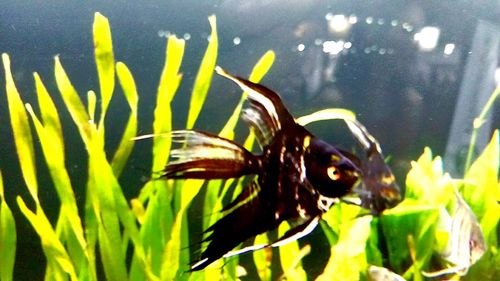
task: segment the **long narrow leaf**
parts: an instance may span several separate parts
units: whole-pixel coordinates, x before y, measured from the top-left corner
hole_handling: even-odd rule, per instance
[[[115,82],[114,71],[114,59],[110,27],[109,24],[108,19],[96,11],[94,18],[93,29],[93,34],[95,58],[100,85],[101,103],[101,117],[99,121],[99,129],[101,134],[104,134],[104,127],[103,125],[108,106],[112,96]]]
[[[154,113],[153,134],[159,134],[172,131],[172,117],[171,106],[170,104],[176,92],[182,78],[182,76],[179,71],[184,51],[185,43],[184,39],[179,39],[174,36],[169,36],[166,51],[166,59],[160,80],[157,95],[156,105]],[[158,137],[153,139],[153,173],[162,170],[166,164],[170,148],[170,140],[162,137]]]
[[[59,240],[48,220],[41,207],[37,205],[37,210],[35,214],[27,207],[24,201],[21,197],[17,197],[18,205],[21,211],[30,222],[41,239],[44,252],[48,260],[54,260],[59,268],[55,273],[59,271],[63,271],[70,275],[71,280],[77,280],[76,273],[74,266],[62,243]]]
[[[68,77],[60,61],[59,57],[55,57],[55,76],[58,89],[68,110],[82,137],[83,141],[87,144],[89,140],[91,133],[91,128],[92,124],[88,122],[90,119],[88,114],[76,91]]]
[[[23,103],[18,92],[13,79],[10,67],[10,60],[8,55],[4,53],[2,56],[5,72],[6,88],[7,97],[13,134],[22,174],[29,191],[32,197],[35,201],[38,201],[38,186],[36,176],[35,160],[32,137],[26,112],[25,112]]]
[[[3,178],[0,170],[0,256],[2,257],[0,260],[0,279],[3,281],[8,281],[13,280],[13,274],[16,250],[16,243],[17,239],[15,222],[11,211],[5,200],[4,193]]]
[[[218,40],[216,28],[216,17],[213,15],[209,17],[210,26],[212,30],[210,36],[208,46],[198,71],[192,93],[187,120],[186,128],[189,129],[193,128],[203,105],[208,92],[216,63],[218,47]]]
[[[53,134],[58,130],[51,126],[59,123],[59,120],[51,117],[54,123],[48,122],[46,126],[43,126],[32,110],[31,106],[27,103],[26,107],[28,112],[32,118],[37,134],[39,138],[48,168],[61,203],[61,209],[60,216],[63,217],[63,223],[67,223],[69,228],[75,235],[79,243],[79,251],[85,251],[86,247],[81,220],[79,216],[75,196],[71,186],[70,178],[64,164],[64,147],[59,147],[56,145],[62,145],[62,140],[57,141],[57,137]],[[49,112],[50,106],[45,107],[46,103],[41,99],[40,103],[46,118],[52,114]]]
[[[137,134],[137,113],[138,95],[133,77],[130,71],[124,63],[118,62],[116,66],[117,74],[122,88],[130,108],[131,112],[121,140],[117,150],[113,158],[112,163],[114,174],[119,177],[133,148],[134,142],[130,140]]]

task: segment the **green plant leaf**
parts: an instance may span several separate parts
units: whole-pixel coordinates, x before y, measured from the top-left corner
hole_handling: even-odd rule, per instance
[[[114,71],[114,59],[112,43],[111,32],[108,19],[96,11],[94,18],[93,27],[93,34],[95,58],[100,87],[101,103],[101,117],[99,121],[99,129],[103,135],[104,133],[104,121],[108,106],[112,96],[115,82]]]
[[[114,174],[119,177],[131,153],[135,143],[131,139],[137,134],[137,113],[138,95],[133,77],[126,65],[119,61],[116,66],[117,74],[125,96],[130,108],[131,112],[120,143],[112,161],[112,166]]]
[[[192,129],[198,117],[208,92],[216,63],[218,47],[218,40],[216,26],[216,17],[213,15],[209,17],[209,22],[212,30],[210,36],[208,45],[197,74],[192,92],[186,126],[187,129]]]
[[[78,210],[74,193],[72,189],[70,179],[67,171],[64,165],[64,148],[62,140],[57,141],[57,129],[59,123],[59,119],[54,117],[53,113],[50,106],[50,97],[46,96],[49,98],[45,100],[39,97],[40,105],[43,110],[46,119],[48,118],[53,122],[49,122],[44,126],[36,116],[28,103],[25,107],[32,118],[38,136],[40,141],[47,165],[59,198],[61,202],[60,217],[60,223],[67,225],[67,229],[72,231],[78,242],[78,249],[73,250],[81,256],[86,250],[86,242],[84,238],[82,223],[78,214]],[[38,84],[37,88],[39,95],[43,95],[43,90],[39,87],[43,87],[43,84]],[[41,83],[41,81],[36,82]]]
[[[306,273],[302,267],[301,258],[305,255],[301,255],[300,252],[298,241],[293,241],[279,247],[279,254],[281,265],[283,269],[285,277],[291,280],[307,280]],[[278,230],[278,234],[281,238],[289,229],[290,231],[290,226],[288,222],[284,221],[279,225]]]
[[[491,140],[480,155],[474,162],[466,173],[465,178],[465,183],[472,183],[463,187],[463,197],[470,205],[480,220],[488,207],[498,205],[496,201],[499,197],[499,191],[497,187],[498,181],[498,171],[500,164],[499,134],[497,129],[493,135]]]
[[[58,89],[68,110],[82,137],[82,139],[87,147],[90,137],[92,124],[88,121],[92,119],[90,119],[88,114],[76,91],[68,77],[60,61],[59,57],[55,56],[55,77]]]
[[[180,84],[182,77],[179,71],[183,56],[185,45],[185,41],[174,36],[169,36],[166,48],[166,58],[159,84],[157,93],[156,106],[154,111],[153,134],[158,135],[172,131],[172,121],[171,102]],[[167,162],[171,144],[170,139],[162,137],[155,137],[153,140],[153,162],[152,169],[153,173],[163,170]]]
[[[338,243],[331,248],[331,255],[323,273],[315,280],[359,280],[361,275],[365,270],[367,265],[365,249],[370,233],[371,223],[372,218],[367,216],[353,220],[344,222],[340,231]]]
[[[271,264],[272,258],[272,248],[265,248],[252,253],[258,276],[260,277],[260,280],[264,281],[271,280],[272,276]],[[260,244],[264,245],[269,244],[269,240],[266,233],[262,233],[255,237],[254,245],[258,245]]]
[[[6,90],[8,104],[10,115],[11,124],[13,132],[16,149],[24,180],[33,199],[38,203],[37,191],[38,193],[38,185],[36,177],[35,158],[33,146],[32,136],[26,112],[25,111],[24,106],[14,82],[10,67],[10,60],[8,55],[4,53],[2,57],[5,72]]]
[[[4,191],[3,178],[0,170],[0,256],[2,257],[0,260],[0,279],[3,281],[8,281],[13,280],[13,274],[16,250],[16,244],[17,238],[15,221],[11,211],[5,200]]]
[[[16,200],[21,211],[30,222],[39,236],[41,240],[44,251],[48,261],[49,266],[56,266],[57,269],[52,268],[53,272],[51,273],[58,275],[62,272],[66,273],[70,276],[71,280],[77,280],[76,272],[73,264],[63,245],[58,238],[46,216],[42,209],[38,204],[36,213],[33,213],[26,205],[23,199],[18,196]]]
[[[311,114],[300,117],[296,119],[296,122],[302,126],[305,126],[311,123],[319,121],[340,119],[341,120],[355,120],[355,114],[351,111],[346,109],[336,108],[330,108],[315,112]]]

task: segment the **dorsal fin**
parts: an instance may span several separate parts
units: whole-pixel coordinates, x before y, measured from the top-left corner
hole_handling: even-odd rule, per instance
[[[247,93],[247,98],[250,103],[250,107],[245,109],[242,113],[243,119],[254,129],[260,145],[263,147],[268,145],[278,131],[285,127],[295,124],[295,122],[292,116],[284,106],[278,94],[271,90],[259,84],[254,83],[243,78],[233,76],[222,69],[222,68],[218,66],[214,69],[218,74],[231,80]]]

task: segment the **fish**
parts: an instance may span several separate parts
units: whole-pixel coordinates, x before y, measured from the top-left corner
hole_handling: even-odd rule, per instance
[[[317,225],[324,213],[343,196],[350,193],[361,177],[361,171],[353,161],[355,156],[346,156],[339,149],[315,136],[304,127],[298,124],[285,106],[277,93],[264,86],[230,74],[218,66],[214,69],[218,74],[234,82],[247,93],[248,107],[242,110],[242,118],[254,133],[262,151],[259,155],[252,153],[236,142],[210,133],[196,130],[179,130],[171,132],[172,141],[180,144],[180,148],[171,150],[170,155],[173,160],[167,163],[160,177],[168,179],[183,179],[192,178],[205,180],[239,178],[245,176],[255,176],[252,180],[234,200],[222,208],[223,217],[204,230],[206,237],[201,241],[209,243],[198,259],[191,264],[190,271],[202,270],[218,259],[269,247],[277,247],[298,239],[310,233]],[[274,230],[285,220],[293,227],[282,236],[267,244],[250,246],[234,251],[232,250],[243,242],[259,234]]]
[[[362,171],[362,177],[359,184],[354,188],[352,193],[343,197],[341,201],[349,204],[356,205],[369,210],[372,215],[377,216],[381,215],[383,211],[394,207],[402,201],[402,196],[399,186],[391,169],[385,162],[381,147],[378,141],[369,132],[363,124],[356,120],[353,114],[343,109],[328,109],[321,110],[309,115],[303,116],[297,119],[298,123],[304,126],[316,121],[340,119],[345,122],[351,134],[361,147],[365,153],[365,157],[361,159],[349,152],[341,150],[341,152],[352,160]]]
[[[380,215],[383,211],[394,207],[402,201],[401,191],[393,173],[389,166],[385,162],[381,147],[379,143],[358,120],[344,120],[352,134],[366,153],[366,158],[357,164],[362,171],[363,176],[360,184],[355,187],[354,192],[360,199],[360,206],[371,211],[372,215]],[[351,156],[353,161],[357,161],[355,156]],[[349,155],[346,151],[344,154]]]
[[[447,268],[432,272],[422,272],[423,276],[432,278],[450,274],[455,274],[459,276],[465,276],[469,268],[479,260],[485,252],[487,247],[485,240],[479,221],[467,203],[462,197],[456,188],[454,189],[455,197],[451,212],[446,211],[443,207],[440,213],[439,218],[438,230],[448,233],[449,237],[446,248],[439,252],[441,256],[448,264]]]

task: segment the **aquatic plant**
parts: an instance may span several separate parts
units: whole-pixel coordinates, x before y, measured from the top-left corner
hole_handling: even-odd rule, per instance
[[[42,249],[46,257],[45,280],[98,280],[101,267],[107,280],[203,280],[236,279],[245,274],[245,268],[253,267],[260,280],[283,278],[306,281],[309,270],[302,266],[302,259],[311,251],[311,246],[296,242],[285,245],[274,251],[266,249],[252,253],[253,264],[240,263],[238,256],[216,262],[210,269],[189,273],[190,251],[184,250],[200,237],[191,237],[187,212],[194,197],[205,187],[202,224],[204,229],[219,218],[224,199],[237,194],[242,187],[242,180],[214,181],[188,180],[149,180],[137,197],[127,201],[118,180],[134,146],[132,139],[137,135],[138,94],[132,74],[123,61],[115,64],[109,23],[105,17],[96,12],[93,28],[96,64],[99,80],[99,100],[94,90],[87,93],[86,106],[73,86],[58,57],[55,58],[55,79],[64,104],[75,124],[86,149],[88,158],[85,210],[78,210],[73,187],[65,162],[65,146],[59,112],[38,74],[34,74],[39,113],[28,104],[24,104],[13,80],[8,54],[2,55],[11,125],[22,173],[30,198],[17,197],[18,206],[40,237]],[[373,270],[384,267],[412,280],[423,280],[425,272],[437,271],[449,263],[439,255],[452,237],[440,227],[441,214],[452,212],[456,189],[476,214],[486,241],[483,257],[470,268],[464,280],[495,280],[500,276],[497,227],[500,216],[500,188],[498,180],[499,158],[498,131],[479,157],[468,168],[463,179],[453,179],[444,172],[440,157],[433,157],[428,147],[419,159],[413,163],[406,180],[406,199],[398,206],[385,212],[380,217],[358,216],[364,212],[356,205],[338,204],[325,214],[321,225],[330,245],[330,258],[318,280],[352,280],[367,279]],[[167,164],[171,141],[161,134],[172,130],[172,111],[170,105],[182,80],[180,68],[184,53],[185,41],[170,35],[166,49],[166,59],[159,83],[154,114],[151,178]],[[193,128],[209,90],[217,56],[218,41],[215,16],[208,18],[212,29],[210,39],[193,87],[186,128]],[[0,280],[13,280],[16,238],[14,218],[4,198],[4,189],[0,173]],[[129,106],[129,116],[118,147],[110,160],[105,145],[105,117],[115,89],[115,74]],[[38,197],[39,191],[32,125],[60,202],[58,218],[54,224],[50,222]],[[267,52],[256,64],[250,76],[250,81],[259,82],[274,62],[274,52]],[[244,99],[244,95],[219,134],[226,138],[233,139]],[[329,115],[309,115],[307,122],[329,119],[347,119],[355,117],[350,111],[331,110]],[[269,242],[268,234],[261,234],[253,243],[260,244]],[[254,136],[250,133],[244,145],[248,149],[253,148]],[[283,235],[290,226],[284,222],[277,231]],[[471,258],[466,253],[461,258]]]

